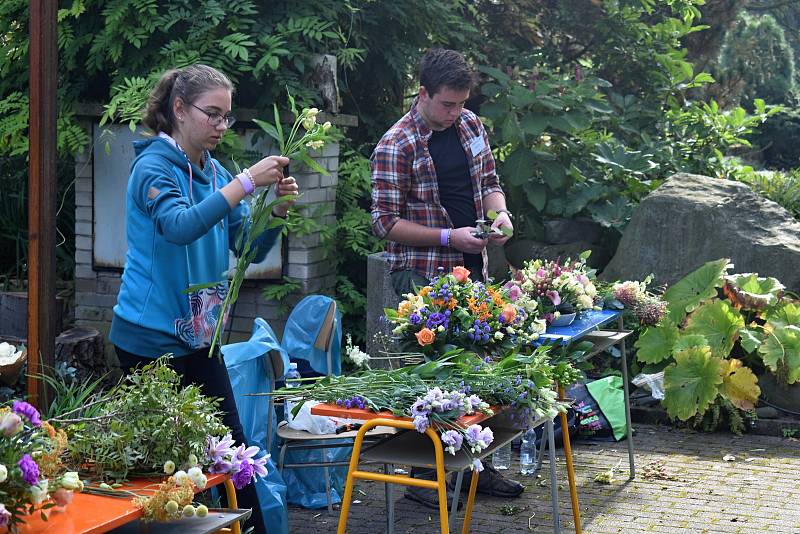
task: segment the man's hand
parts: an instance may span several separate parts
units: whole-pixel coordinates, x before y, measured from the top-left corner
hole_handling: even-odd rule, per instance
[[[492,230],[498,230],[501,228],[506,228],[512,231],[510,233],[506,232],[508,235],[492,232],[489,238],[490,242],[494,245],[501,245],[508,241],[513,233],[513,226],[507,212],[499,212],[491,227]]]
[[[450,243],[451,247],[465,253],[476,254],[481,253],[486,246],[489,239],[478,239],[471,234],[478,231],[475,227],[462,227],[451,230]]]

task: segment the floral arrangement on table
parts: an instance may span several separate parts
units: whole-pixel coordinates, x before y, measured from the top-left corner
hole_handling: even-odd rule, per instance
[[[534,301],[548,325],[557,322],[560,316],[600,308],[594,303],[598,293],[595,284],[595,271],[585,264],[590,252],[583,252],[576,261],[568,258],[562,262],[560,259],[552,260],[543,260],[539,259],[527,261],[522,268],[515,271],[510,281],[504,286],[513,302]]]
[[[15,531],[26,515],[31,515],[38,509],[46,520],[45,510],[57,506],[66,506],[71,502],[73,491],[82,491],[83,485],[76,472],[67,471],[61,459],[67,447],[67,436],[63,430],[56,430],[50,423],[43,421],[37,409],[27,402],[16,400],[11,407],[0,407],[0,533],[8,530]]]
[[[615,282],[607,285],[600,290],[606,308],[628,310],[635,319],[644,327],[657,325],[663,318],[668,304],[661,296],[648,290],[648,286],[652,278],[648,277],[642,281],[633,281]]]
[[[376,412],[385,411],[414,420],[416,428],[423,432],[430,426],[436,427],[450,453],[455,453],[466,443],[469,448],[464,451],[471,455],[477,454],[492,442],[486,428],[463,427],[458,420],[462,415],[486,410],[490,406],[508,406],[515,422],[524,429],[543,417],[553,417],[567,408],[557,398],[553,388],[556,381],[566,386],[576,381],[577,373],[571,365],[564,362],[554,365],[549,362],[549,346],[540,346],[527,355],[513,351],[497,362],[460,348],[451,350],[435,360],[390,371],[379,369],[367,370],[356,374],[322,378],[308,385],[297,388],[282,388],[268,394],[278,399],[296,399],[298,409],[306,401],[315,400],[348,408],[368,409]]]
[[[442,354],[451,346],[467,348],[487,352],[499,349],[508,349],[531,344],[545,330],[545,322],[537,317],[537,303],[532,300],[520,300],[515,302],[504,287],[473,281],[469,278],[470,271],[458,265],[449,273],[440,272],[429,284],[412,293],[406,294],[396,309],[388,308],[384,309],[387,320],[394,324],[393,334],[399,337],[408,350],[428,354]]]

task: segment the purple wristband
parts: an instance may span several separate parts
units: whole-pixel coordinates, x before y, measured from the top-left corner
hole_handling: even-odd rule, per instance
[[[449,237],[450,229],[442,229],[440,232],[440,246],[445,247],[449,246]]]
[[[239,174],[236,177],[242,186],[244,190],[246,195],[249,195],[253,193],[254,189],[253,183],[251,179],[243,173]]]

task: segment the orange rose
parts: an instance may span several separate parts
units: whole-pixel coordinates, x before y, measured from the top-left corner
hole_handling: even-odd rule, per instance
[[[423,328],[418,332],[414,335],[418,338],[417,339],[420,346],[426,346],[431,344],[435,339],[435,333],[431,330],[427,328]]]
[[[506,304],[503,308],[501,315],[507,324],[511,324],[516,317],[517,311],[513,304]]]
[[[461,283],[465,283],[469,279],[470,271],[462,266],[457,266],[453,268],[452,273],[456,280]]]

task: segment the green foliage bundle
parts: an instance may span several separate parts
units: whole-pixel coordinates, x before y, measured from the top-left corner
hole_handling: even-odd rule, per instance
[[[668,304],[666,317],[661,323],[644,331],[636,342],[638,360],[649,366],[650,370],[664,369],[665,398],[663,402],[670,417],[684,420],[703,415],[720,396],[741,410],[752,411],[760,393],[756,375],[768,371],[774,373],[783,384],[800,382],[800,304],[784,296],[783,285],[773,278],[761,278],[755,273],[727,275],[732,265],[725,258],[707,263],[672,286],[663,295]]]
[[[161,358],[128,376],[125,381],[108,392],[98,414],[75,427],[69,443],[69,452],[73,462],[84,467],[100,478],[122,479],[135,475],[162,475],[165,462],[189,458],[192,454],[197,458],[204,458],[209,436],[219,437],[229,432],[222,422],[217,400],[203,396],[199,387],[193,385],[182,387],[179,375],[167,365],[167,358]]]

